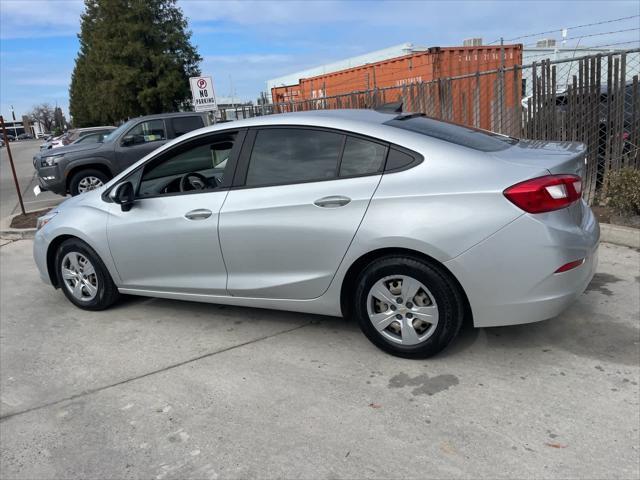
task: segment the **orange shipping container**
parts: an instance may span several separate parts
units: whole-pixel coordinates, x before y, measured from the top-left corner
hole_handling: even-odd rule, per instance
[[[356,92],[364,92],[375,89],[395,89],[396,98],[400,96],[404,87],[440,79],[499,69],[503,50],[505,67],[522,64],[522,44],[502,46],[434,47],[427,50],[308,78],[299,79],[299,84],[272,88],[273,103],[296,102],[350,94]],[[494,96],[493,87],[496,75],[484,75],[479,79],[481,93],[477,110],[479,117],[472,121],[471,105],[476,78],[459,80],[452,83],[454,107],[448,115],[450,120],[489,128],[493,127],[489,114]],[[504,83],[505,107],[512,107],[520,97],[520,91],[514,92],[514,86],[517,82],[510,81]]]

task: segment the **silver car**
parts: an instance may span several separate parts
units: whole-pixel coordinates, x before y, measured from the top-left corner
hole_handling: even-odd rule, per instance
[[[293,311],[355,318],[366,336],[379,347],[395,355],[414,358],[433,355],[451,342],[466,319],[478,328],[534,322],[559,315],[586,288],[596,269],[600,227],[581,195],[581,175],[586,154],[582,143],[519,140],[411,114],[384,113],[366,110],[342,110],[267,116],[198,129],[157,149],[99,189],[68,200],[40,219],[33,252],[43,280],[61,290],[74,305],[91,311],[107,308],[122,294],[128,294]]]

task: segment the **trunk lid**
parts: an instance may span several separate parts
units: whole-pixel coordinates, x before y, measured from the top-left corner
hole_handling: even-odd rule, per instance
[[[494,157],[506,162],[515,164],[540,167],[552,174],[571,174],[580,176],[584,182],[586,147],[582,142],[570,142],[535,140],[521,140],[510,148],[500,151],[491,153]],[[581,225],[583,217],[583,202],[579,201],[564,209],[569,214],[572,224]]]
[[[529,166],[536,166],[544,168],[553,174],[574,174],[583,177],[584,161],[586,154],[586,147],[583,143],[577,142],[568,142],[533,140],[521,140],[516,144],[509,148],[498,152],[492,152],[492,155],[506,162]]]

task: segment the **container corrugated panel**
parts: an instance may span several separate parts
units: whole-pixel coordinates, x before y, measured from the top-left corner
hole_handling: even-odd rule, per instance
[[[471,74],[500,68],[503,48],[505,68],[522,63],[522,44],[503,46],[435,47],[428,50],[309,78],[301,79],[297,85],[272,89],[274,103],[309,100],[367,91],[377,88],[393,88],[385,93],[384,101],[396,101],[402,94],[404,87],[440,79]],[[476,78],[469,78],[452,82],[452,94],[456,100],[447,117],[453,121],[469,124],[472,116],[472,101],[476,87]],[[483,128],[492,129],[490,114],[494,97],[494,86],[497,74],[480,76],[480,118],[473,123]],[[506,82],[504,86],[506,95],[506,107],[512,107],[514,102],[513,82]]]

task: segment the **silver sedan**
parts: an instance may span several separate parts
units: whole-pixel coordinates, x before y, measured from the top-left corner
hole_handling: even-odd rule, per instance
[[[600,227],[581,195],[581,176],[586,153],[580,143],[526,141],[442,122],[419,115],[345,110],[275,115],[209,127],[189,133],[161,147],[95,191],[71,198],[39,220],[33,253],[43,280],[61,290],[75,306],[96,311],[111,306],[122,293],[356,318],[365,335],[378,347],[396,355],[415,358],[433,355],[450,343],[465,320],[480,328],[538,321],[558,315],[587,287],[596,269]]]

